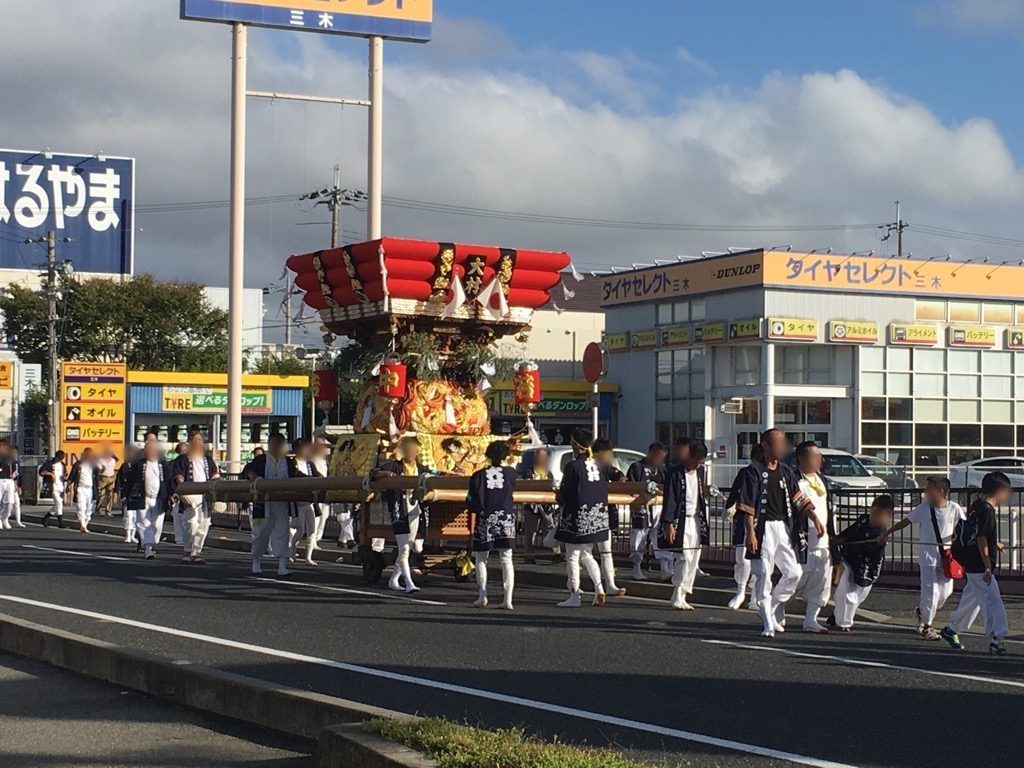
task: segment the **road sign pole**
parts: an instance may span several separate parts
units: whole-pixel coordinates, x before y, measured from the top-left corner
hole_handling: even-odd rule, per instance
[[[376,36],[369,39],[369,131],[367,233],[368,239],[373,240],[380,238],[382,233],[382,218],[381,214],[382,198],[383,122],[383,37]]]
[[[595,439],[597,438],[599,429],[599,385],[596,381],[593,385],[593,394],[592,423],[592,433]]]
[[[244,269],[246,108],[247,82],[247,26],[241,23],[234,23],[232,29],[232,80],[230,194],[230,265],[229,288],[227,442],[228,472],[235,473],[241,472],[241,423],[242,401]]]

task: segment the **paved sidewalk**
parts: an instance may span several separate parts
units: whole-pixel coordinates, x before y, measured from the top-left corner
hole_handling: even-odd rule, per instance
[[[255,766],[270,768],[313,768],[312,744],[254,727],[201,714],[108,684],[88,679],[36,662],[0,654],[0,720],[3,724],[3,736],[0,742],[0,764],[6,768],[136,768],[140,766],[172,768],[233,768]]]

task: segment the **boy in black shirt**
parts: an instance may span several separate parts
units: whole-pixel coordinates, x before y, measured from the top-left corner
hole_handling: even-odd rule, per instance
[[[982,482],[982,497],[973,503],[967,519],[959,524],[954,534],[953,555],[965,568],[967,579],[959,604],[940,635],[954,650],[963,650],[958,632],[969,629],[981,612],[986,632],[990,639],[990,653],[997,655],[1006,655],[1003,640],[1008,633],[1007,617],[994,571],[997,567],[998,553],[1002,548],[997,532],[996,508],[1009,502],[1012,484],[1004,473],[993,472],[985,475]]]
[[[830,631],[850,632],[857,610],[867,597],[880,574],[885,554],[885,539],[881,537],[891,525],[894,508],[893,498],[888,495],[881,495],[873,501],[869,513],[862,515],[850,526],[837,536],[844,570],[834,595],[835,611],[826,623]]]

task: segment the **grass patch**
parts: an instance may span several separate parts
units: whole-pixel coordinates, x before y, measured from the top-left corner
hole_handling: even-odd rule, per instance
[[[611,750],[569,745],[556,742],[544,742],[529,736],[519,729],[483,730],[440,719],[430,718],[408,722],[379,719],[369,720],[363,725],[367,730],[421,752],[438,762],[441,768],[649,768],[649,765],[625,758]]]

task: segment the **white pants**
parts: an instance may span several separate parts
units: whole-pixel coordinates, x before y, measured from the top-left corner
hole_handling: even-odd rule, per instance
[[[514,574],[512,550],[508,549],[498,550],[502,574],[504,601],[506,605],[511,605],[514,587]],[[487,595],[488,574],[487,565],[489,552],[484,551],[474,552],[476,578],[480,597],[485,599]]]
[[[608,531],[606,539],[598,542],[597,547],[601,572],[605,590],[610,593],[618,592],[619,589],[615,580],[615,569],[612,551],[612,546],[611,531]]]
[[[148,547],[156,546],[160,540],[165,512],[157,506],[156,499],[146,498],[146,509],[134,510],[135,521],[139,536],[143,544]]]
[[[314,548],[318,548],[319,542],[322,540],[327,522],[329,518],[329,505],[320,504],[321,514],[316,515],[316,524],[314,530]]]
[[[308,503],[297,504],[297,514],[289,518],[289,539],[287,551],[290,557],[295,557],[300,542],[304,535],[307,539],[307,548],[315,547],[314,539],[315,535],[316,521],[312,505]]]
[[[659,560],[669,558],[663,557],[670,553],[662,553],[658,548],[658,535],[660,528],[660,523],[663,506],[657,505],[648,507],[651,525],[640,529],[631,529],[631,558],[635,565],[639,565],[642,561],[648,544]]]
[[[61,518],[64,510],[64,493],[63,489],[59,490],[55,489],[51,492],[51,497],[53,501],[53,515],[56,517]]]
[[[10,510],[15,522],[19,527],[22,523],[21,516],[21,498],[16,488],[13,495]]]
[[[139,540],[138,532],[141,528],[139,525],[139,518],[145,511],[125,508],[123,512],[123,524],[125,532],[125,541],[133,543]]]
[[[266,502],[264,506],[264,517],[254,519],[254,534],[252,542],[252,557],[255,565],[268,552],[268,545],[272,547],[279,560],[279,570],[285,571],[287,562],[291,529],[291,519],[289,513],[289,504],[285,502]]]
[[[746,594],[749,588],[752,593],[754,588],[752,578],[752,561],[746,558],[746,546],[735,546],[734,567],[734,579],[737,586],[737,594]]]
[[[180,504],[176,502],[172,505],[171,510],[172,519],[175,543],[179,545],[184,545],[185,539],[185,533]]]
[[[587,571],[588,575],[595,585],[595,592],[604,593],[601,575],[601,570],[591,551],[593,544],[579,544],[565,543],[566,565],[569,590],[574,594],[580,591],[581,564]]]
[[[0,481],[0,527],[5,527],[9,526],[9,522],[17,496],[16,480],[12,479],[4,479]]]
[[[954,581],[945,575],[942,558],[937,547],[921,547],[918,556],[921,589],[919,607],[921,622],[930,627],[934,622],[937,613],[944,605],[953,592],[954,588]]]
[[[983,573],[968,573],[966,584],[961,595],[959,605],[950,617],[949,627],[958,633],[971,629],[980,612],[984,622],[985,632],[992,640],[1002,640],[1008,633],[1008,622],[997,579],[993,574],[990,584],[985,585]]]
[[[211,518],[210,513],[205,502],[201,502],[198,508],[182,505],[180,515],[184,537],[183,546],[185,553],[195,557],[200,557],[211,525]]]
[[[690,517],[683,522],[682,533],[682,553],[675,555],[672,580],[673,590],[671,600],[673,607],[680,607],[686,603],[686,597],[693,593],[694,582],[699,566],[701,555],[701,548],[697,518]]]
[[[795,593],[801,595],[806,603],[805,624],[816,622],[820,611],[827,605],[832,585],[832,568],[830,552],[826,549],[818,549],[809,550],[807,563],[802,566],[802,574]]]
[[[338,543],[345,544],[355,540],[354,531],[354,520],[351,512],[347,511],[338,513],[338,520],[340,525],[340,529],[338,537]]]
[[[871,586],[857,586],[849,567],[844,567],[843,574],[836,589],[834,597],[835,606],[834,617],[837,626],[847,628],[852,627],[857,610],[866,599],[871,591]]]
[[[403,588],[402,581],[404,579],[404,589],[409,590],[415,588],[412,576],[410,561],[410,555],[413,548],[416,544],[420,520],[419,514],[411,515],[408,520],[409,528],[409,534],[396,534],[397,552],[396,562],[390,580],[390,587],[397,590]]]
[[[776,622],[782,622],[785,604],[791,599],[801,578],[802,570],[792,546],[786,521],[768,521],[765,525],[761,543],[761,557],[752,561],[752,569],[756,577],[755,596],[765,631],[772,631]],[[782,576],[772,590],[772,576],[777,566]]]
[[[76,511],[79,523],[81,527],[87,527],[91,520],[93,512],[93,489],[90,487],[78,487],[76,490]]]

